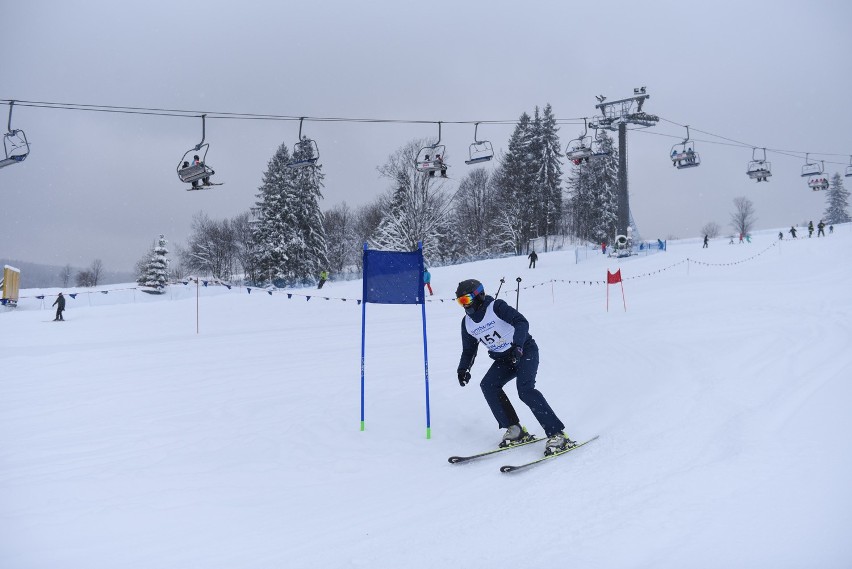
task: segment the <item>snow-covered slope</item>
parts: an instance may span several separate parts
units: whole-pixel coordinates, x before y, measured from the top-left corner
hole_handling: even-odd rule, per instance
[[[777,242],[777,231],[755,235],[752,244],[670,242],[667,253],[616,261],[602,257],[575,264],[573,252],[542,253],[534,270],[520,257],[432,269],[434,293],[427,311],[432,438],[426,439],[421,307],[367,305],[366,431],[360,432],[360,282],[331,283],[313,298],[201,287],[197,335],[195,288],[181,287],[159,298],[121,290],[69,300],[65,323],[52,323],[51,300],[24,299],[18,311],[0,313],[0,567],[14,569],[147,569],[313,567],[333,568],[536,567],[631,568],[852,567],[852,413],[850,262],[852,227],[840,226],[829,237]],[[474,276],[493,294],[501,276],[512,286],[519,275],[525,288],[500,295],[527,315],[542,354],[538,385],[575,439],[600,434],[599,440],[567,456],[516,475],[500,474],[498,466],[534,458],[542,449],[535,444],[466,465],[449,465],[446,457],[488,449],[501,437],[476,384],[489,363],[481,353],[470,385],[461,389],[456,380],[461,309],[451,301],[457,281]],[[606,270],[622,268],[626,313],[619,286],[610,287],[610,308],[606,312]],[[507,391],[531,432],[542,432],[509,383]]]

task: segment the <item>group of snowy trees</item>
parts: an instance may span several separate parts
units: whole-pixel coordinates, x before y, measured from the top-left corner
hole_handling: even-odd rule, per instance
[[[595,156],[572,166],[563,185],[562,150],[551,105],[520,116],[505,152],[486,168],[472,168],[452,186],[441,177],[417,171],[415,164],[418,152],[431,144],[426,140],[412,140],[395,151],[378,170],[388,189],[371,202],[354,210],[344,202],[322,212],[320,208],[324,175],[320,164],[294,168],[311,146],[298,144],[293,153],[282,143],[268,163],[253,209],[230,220],[215,221],[200,212],[194,219],[188,246],[178,249],[179,265],[171,268],[172,277],[187,270],[225,280],[240,278],[256,285],[296,286],[314,284],[323,269],[335,274],[360,273],[363,245],[386,250],[413,250],[422,242],[427,264],[445,264],[526,252],[531,240],[544,238],[544,250],[548,250],[547,236],[568,235],[596,243],[614,238],[617,225],[618,150],[606,130],[594,133]],[[167,281],[170,269],[163,235],[136,267],[140,285],[159,288]],[[829,205],[824,217],[828,223],[848,222],[848,194],[839,175],[834,176],[827,194]],[[741,197],[731,221],[738,230],[747,232],[755,220],[752,202]],[[717,224],[707,224],[704,232],[717,234],[720,229]]]
[[[251,236],[253,245],[252,258],[256,274],[255,281],[287,286],[312,283],[316,281],[320,272],[328,268],[327,245],[322,213],[319,206],[323,177],[322,166],[290,167],[292,161],[306,158],[297,152],[292,158],[286,145],[282,144],[269,162],[259,192],[254,213]],[[307,147],[298,152],[310,151]]]
[[[335,230],[335,235],[347,235],[349,239],[365,241],[378,248],[409,251],[422,241],[428,263],[450,263],[507,254],[523,254],[532,239],[543,237],[548,248],[546,237],[571,231],[578,236],[599,239],[613,234],[616,214],[615,197],[617,158],[611,139],[603,132],[597,140],[608,156],[591,160],[575,169],[567,183],[569,201],[565,204],[561,158],[562,152],[553,108],[549,104],[540,110],[537,106],[532,115],[522,113],[509,141],[506,153],[496,159],[496,167],[471,169],[460,181],[454,193],[450,194],[441,178],[415,171],[414,164],[418,150],[429,144],[422,140],[412,141],[392,155],[379,172],[392,183],[388,192],[365,209],[360,223],[357,214],[351,224],[360,228],[346,233]],[[360,252],[360,247],[348,247],[344,250]]]
[[[360,271],[363,243],[384,250],[412,250],[422,243],[428,264],[440,264],[525,252],[531,239],[546,237],[570,231],[580,237],[599,240],[613,234],[615,223],[615,193],[617,158],[611,138],[601,133],[596,142],[609,155],[575,167],[567,182],[568,200],[565,204],[561,160],[562,150],[552,106],[521,114],[504,155],[495,158],[493,167],[472,169],[451,189],[443,177],[420,172],[415,168],[416,155],[430,141],[414,139],[395,151],[378,170],[389,187],[371,203],[354,210],[344,203],[322,212],[319,207],[324,177],[321,164],[294,169],[291,163],[302,156],[293,156],[283,143],[268,163],[253,211],[230,220],[216,221],[201,213],[195,217],[189,243],[178,251],[179,264],[172,272],[190,271],[228,280],[240,275],[253,284],[300,285],[314,283],[322,269],[336,274]],[[154,248],[137,266],[140,284],[159,282],[163,262]],[[305,151],[298,144],[296,153]]]
[[[618,185],[618,151],[613,140],[605,130],[596,134],[596,152],[601,155],[573,168],[567,182],[570,197],[567,232],[581,239],[598,243],[610,240],[616,236],[618,213],[617,195]]]

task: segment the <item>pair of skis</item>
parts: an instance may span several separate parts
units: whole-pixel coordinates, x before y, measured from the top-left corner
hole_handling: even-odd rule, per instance
[[[500,471],[504,473],[509,473],[518,471],[564,455],[581,447],[597,439],[599,434],[587,440],[579,443],[574,446],[552,454],[543,456],[535,460],[525,463],[517,465],[505,465],[500,467]],[[516,448],[546,440],[542,438],[538,439],[534,438],[525,442],[505,447],[500,447],[476,454],[468,456],[452,456],[447,460],[452,464],[458,464],[467,462]]]

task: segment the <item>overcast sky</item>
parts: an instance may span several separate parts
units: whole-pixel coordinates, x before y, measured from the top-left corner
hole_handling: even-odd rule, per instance
[[[781,2],[506,2],[502,1],[246,2],[16,2],[1,0],[4,50],[0,72],[0,99],[301,116],[453,121],[512,120],[550,102],[558,119],[595,115],[596,94],[615,99],[631,96],[633,88],[646,85],[651,96],[644,110],[691,128],[703,165],[678,172],[667,157],[686,130],[667,122],[629,134],[629,178],[632,214],[644,238],[697,236],[706,222],[715,221],[728,233],[733,198],[745,195],[755,203],[759,228],[786,226],[822,216],[826,194],[810,191],[800,173],[805,158],[769,153],[774,177],[759,185],[744,175],[752,150],[713,143],[725,141],[695,131],[700,130],[756,146],[810,153],[826,163],[826,173],[843,172],[852,155],[852,119],[847,104],[852,78],[852,5],[845,1]],[[180,157],[200,140],[201,119],[29,108],[15,105],[11,127],[24,129],[33,149],[26,162],[0,170],[0,258],[83,267],[100,258],[108,270],[130,270],[161,232],[173,243],[185,243],[193,215],[201,210],[216,219],[234,216],[251,208],[268,160],[283,141],[290,146],[298,137],[298,121],[209,120],[207,124],[208,160],[222,186],[203,192],[185,192],[174,171]],[[389,187],[375,169],[409,139],[437,136],[435,125],[306,122],[302,131],[318,142],[325,179],[323,210],[341,202],[362,206]],[[442,133],[453,178],[463,178],[473,126],[445,125]],[[492,140],[496,152],[505,149],[512,125],[482,125],[478,137]],[[582,128],[563,124],[560,133],[563,149]],[[5,129],[8,104],[0,110]]]

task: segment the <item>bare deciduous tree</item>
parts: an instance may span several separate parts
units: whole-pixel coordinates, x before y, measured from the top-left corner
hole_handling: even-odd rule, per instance
[[[379,170],[380,174],[391,182],[387,203],[382,220],[375,235],[375,242],[381,248],[400,251],[416,251],[418,242],[422,242],[426,258],[441,257],[442,238],[447,227],[448,198],[443,190],[443,184],[439,176],[433,176],[419,172],[415,168],[416,158],[420,149],[428,145],[428,140],[412,140],[397,150]]]
[[[359,252],[359,241],[356,229],[356,217],[347,204],[343,202],[324,213],[325,232],[328,249],[329,270],[334,274],[340,274],[348,267],[353,267],[357,265],[355,258]]]
[[[738,197],[733,200],[735,209],[731,216],[731,226],[741,235],[745,235],[751,232],[757,219],[756,216],[753,202],[749,199],[745,197]]]
[[[496,214],[494,206],[495,192],[488,171],[484,168],[477,168],[469,173],[461,182],[454,199],[454,226],[461,228],[458,240],[470,250],[481,252],[486,252],[490,251],[495,240],[494,221]]]
[[[227,220],[219,221],[211,220],[204,212],[200,212],[193,217],[192,232],[186,249],[181,250],[181,261],[187,269],[203,274],[209,274],[218,279],[227,280],[233,275],[237,256],[237,249],[235,237],[231,222]]]
[[[93,260],[93,262],[89,270],[91,274],[92,282],[92,286],[97,286],[103,273],[103,262],[99,259]]]
[[[251,282],[257,282],[260,277],[260,272],[257,263],[257,252],[258,246],[253,237],[251,222],[251,215],[248,211],[233,218],[230,223],[233,236],[235,243],[235,252],[236,258],[242,269],[244,276]]]
[[[373,242],[376,233],[380,225],[386,205],[384,196],[379,196],[375,201],[359,208],[356,213],[354,223],[356,239],[355,248],[355,263],[359,273],[362,269],[363,258],[362,253],[364,243]]]
[[[75,278],[75,282],[76,286],[81,287],[89,287],[94,286],[93,282],[93,276],[89,270],[83,270],[78,272]]]
[[[66,264],[62,269],[60,273],[60,278],[63,287],[68,287],[71,281],[73,274],[73,269],[70,264]]]
[[[701,230],[701,234],[707,236],[712,239],[716,238],[720,235],[721,231],[721,227],[718,223],[714,222],[709,222],[703,226]]]

